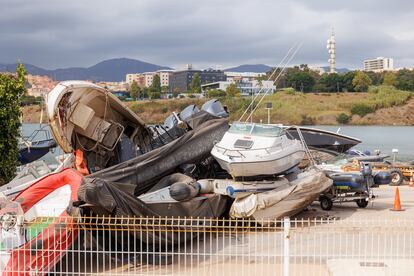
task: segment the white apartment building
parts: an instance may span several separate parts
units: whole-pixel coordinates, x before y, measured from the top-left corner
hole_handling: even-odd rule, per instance
[[[391,58],[377,57],[376,59],[364,60],[364,71],[370,71],[379,72],[393,70],[394,68],[393,63],[393,59]]]
[[[140,87],[149,87],[152,85],[153,81],[154,75],[159,75],[161,87],[165,86],[169,86],[169,83],[170,77],[173,73],[173,70],[159,70],[155,72],[136,73],[134,74],[126,74],[126,83],[130,85],[131,83],[135,81]]]
[[[138,82],[138,80],[141,74],[137,74],[139,73],[135,74],[126,74],[126,83],[128,84],[132,84],[134,80],[135,81]]]
[[[160,79],[160,81],[161,87],[165,86],[169,86],[169,81],[171,74],[172,76],[173,70],[159,70],[155,73],[159,75]]]
[[[144,74],[143,72],[144,78],[144,85],[145,87],[149,87],[151,86],[153,82],[153,78],[155,74],[155,72],[145,72]]]

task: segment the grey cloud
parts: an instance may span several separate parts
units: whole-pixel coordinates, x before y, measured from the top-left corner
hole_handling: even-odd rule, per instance
[[[75,66],[90,66],[104,59],[116,57],[129,57],[168,66],[179,66],[186,63],[192,63],[200,67],[219,65],[224,67],[246,63],[258,63],[277,64],[291,45],[296,42],[303,42],[303,47],[293,62],[320,65],[327,65],[327,55],[325,46],[331,27],[335,27],[338,51],[337,62],[338,67],[360,68],[363,58],[382,56],[394,57],[397,66],[413,66],[414,33],[411,29],[414,19],[414,5],[409,1],[341,1],[307,0],[279,1],[270,0],[254,1],[230,0],[224,1],[158,0],[90,1],[74,0],[70,1],[50,0],[27,1],[23,0],[0,0],[0,63],[19,60],[48,68]]]

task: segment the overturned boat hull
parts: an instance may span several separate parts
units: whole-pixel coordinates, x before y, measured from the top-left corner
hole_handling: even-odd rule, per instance
[[[307,127],[299,127],[300,131],[301,132],[306,143],[310,148],[321,149],[340,153],[344,153],[348,150],[361,142],[359,139],[352,137],[329,131],[325,130]],[[286,127],[286,131],[296,139],[300,139],[300,135],[299,135],[296,127]]]

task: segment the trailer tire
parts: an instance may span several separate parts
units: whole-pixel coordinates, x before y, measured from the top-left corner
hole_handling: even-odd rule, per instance
[[[359,208],[366,208],[368,206],[369,202],[365,199],[358,199],[357,201],[356,199],[356,204],[357,204]]]
[[[327,196],[322,196],[319,198],[321,210],[322,209],[324,210],[327,211],[331,210],[333,206],[333,202],[332,202],[331,198],[330,198]]]
[[[392,169],[391,171],[390,169],[391,178],[392,176],[391,181],[389,185],[392,186],[398,186],[402,184],[404,180],[404,176],[400,170],[398,169]]]

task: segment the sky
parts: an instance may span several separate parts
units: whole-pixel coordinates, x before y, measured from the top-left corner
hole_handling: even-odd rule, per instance
[[[335,31],[337,44],[337,68],[361,68],[363,59],[381,56],[394,58],[394,67],[414,67],[414,0],[383,1],[379,0],[226,0],[116,0],[0,0],[0,63],[13,63],[19,60],[48,69],[72,67],[88,67],[106,59],[123,57],[136,59],[160,65],[181,68],[189,62],[196,68],[216,67],[227,68],[235,65],[263,63],[276,66],[294,43],[304,43],[291,64],[305,63],[316,66],[326,66],[328,57],[326,43],[333,27]]]

